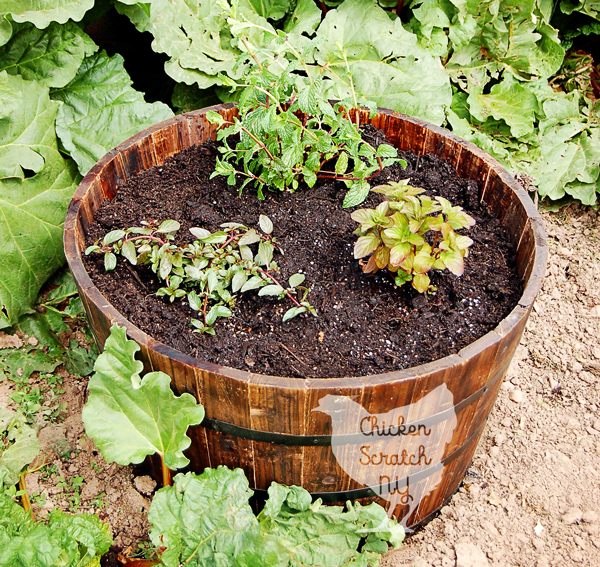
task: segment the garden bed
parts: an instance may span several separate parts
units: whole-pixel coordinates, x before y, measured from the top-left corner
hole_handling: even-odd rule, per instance
[[[149,267],[133,268],[121,259],[114,273],[105,272],[101,256],[86,257],[85,264],[96,286],[123,315],[148,334],[186,354],[231,367],[270,375],[325,377],[370,375],[411,367],[455,353],[493,329],[515,307],[523,288],[514,268],[514,251],[505,229],[478,198],[477,183],[458,177],[452,167],[438,157],[401,153],[408,164],[406,170],[398,165],[384,170],[372,184],[409,178],[412,185],[425,188],[429,195],[439,195],[464,208],[478,222],[467,234],[474,240],[462,278],[447,272],[435,272],[431,280],[438,292],[421,295],[408,285],[398,289],[383,271],[374,276],[363,274],[352,253],[357,225],[350,217],[350,210],[341,207],[346,188],[341,184],[321,183],[311,189],[288,193],[267,193],[265,201],[259,201],[251,187],[245,189],[242,200],[221,176],[211,180],[217,147],[211,142],[185,150],[162,165],[143,172],[119,189],[116,200],[105,202],[88,234],[88,245],[111,230],[138,225],[143,219],[175,219],[182,224],[177,239],[191,240],[188,229],[195,225],[215,231],[222,222],[233,221],[256,227],[259,214],[267,214],[275,225],[274,233],[286,256],[275,255],[283,280],[301,270],[311,291],[308,298],[320,316],[303,315],[283,324],[280,319],[289,305],[247,292],[238,300],[232,318],[218,320],[216,338],[192,332],[189,320],[196,315],[184,302],[171,303],[154,295],[159,286]],[[373,193],[363,206],[374,206],[380,197]],[[371,128],[366,134],[379,143],[380,133]]]

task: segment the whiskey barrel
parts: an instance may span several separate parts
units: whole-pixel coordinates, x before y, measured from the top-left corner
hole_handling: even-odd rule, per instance
[[[361,123],[369,122],[383,130],[397,148],[423,154],[436,154],[454,166],[460,176],[478,181],[480,199],[487,203],[508,230],[516,249],[516,266],[525,288],[516,308],[494,329],[456,354],[420,366],[379,375],[326,379],[300,379],[257,374],[214,364],[184,354],[151,338],[124,318],[96,289],[82,263],[86,232],[103,201],[115,197],[121,184],[142,170],[163,164],[166,159],[186,148],[216,137],[216,128],[205,119],[206,110],[215,110],[229,120],[237,111],[233,105],[220,105],[177,116],[147,129],[113,149],[94,166],[80,184],[69,207],[64,230],[65,253],[98,345],[103,346],[113,322],[126,328],[128,336],[139,343],[146,371],[161,370],[170,375],[175,393],[191,392],[207,410],[203,425],[191,429],[192,444],[188,452],[194,471],[219,465],[243,468],[254,490],[265,491],[272,481],[300,486],[327,502],[378,501],[410,528],[427,520],[455,491],[465,475],[543,279],[547,258],[544,228],[540,216],[528,196],[499,163],[478,148],[439,127],[381,108],[373,119],[361,110]]]

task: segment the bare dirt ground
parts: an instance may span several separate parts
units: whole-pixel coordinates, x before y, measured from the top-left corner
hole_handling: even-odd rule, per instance
[[[543,214],[548,237],[550,255],[547,276],[516,355],[508,372],[471,467],[463,485],[437,518],[407,540],[405,547],[386,555],[384,567],[486,567],[533,567],[600,566],[600,213],[573,205],[557,214]]]
[[[404,547],[385,556],[384,567],[527,567],[600,566],[600,279],[600,213],[572,205],[557,214],[543,214],[549,241],[550,256],[547,276],[519,348],[511,366],[473,462],[462,486],[436,519],[408,538]],[[37,515],[43,516],[56,505],[66,510],[95,512],[110,523],[117,549],[135,551],[139,542],[147,539],[147,512],[155,485],[149,477],[134,476],[134,468],[105,463],[90,439],[86,437],[80,417],[87,381],[62,371],[64,393],[60,399],[68,404],[65,421],[43,427],[39,435],[50,464],[26,477]],[[7,403],[12,383],[5,380],[0,383],[0,403]]]

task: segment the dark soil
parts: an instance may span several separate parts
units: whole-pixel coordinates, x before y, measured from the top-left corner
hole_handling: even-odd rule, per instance
[[[352,253],[357,225],[350,217],[351,210],[341,208],[346,187],[339,183],[325,183],[293,193],[269,193],[262,202],[249,187],[240,199],[235,188],[227,186],[224,177],[209,179],[217,152],[213,143],[190,148],[168,160],[163,166],[145,171],[121,188],[114,202],[106,202],[96,216],[97,224],[89,228],[88,245],[112,229],[135,226],[145,219],[175,219],[181,223],[180,238],[192,240],[188,229],[197,225],[215,231],[222,222],[233,221],[257,228],[259,214],[269,215],[275,226],[274,234],[286,255],[275,255],[284,281],[294,273],[302,270],[311,289],[308,299],[318,312],[318,317],[304,314],[282,324],[282,315],[291,305],[247,292],[238,300],[232,318],[218,320],[215,337],[193,333],[189,320],[198,315],[182,302],[171,303],[154,295],[159,286],[150,268],[130,266],[121,256],[114,272],[105,273],[101,255],[87,257],[84,261],[96,286],[127,319],[153,337],[187,354],[220,364],[253,372],[294,377],[339,377],[378,374],[426,363],[454,353],[493,329],[517,304],[523,286],[514,269],[514,250],[504,228],[478,200],[477,183],[457,177],[455,170],[436,156],[401,155],[409,163],[405,170],[398,165],[383,171],[373,184],[410,177],[412,185],[423,187],[430,195],[440,195],[465,208],[478,223],[468,231],[461,231],[474,239],[462,278],[439,270],[430,274],[437,293],[420,295],[409,284],[397,289],[388,275],[380,271],[374,276],[363,274]],[[361,207],[375,206],[381,197],[373,193]],[[382,135],[373,128],[366,135],[375,139]]]

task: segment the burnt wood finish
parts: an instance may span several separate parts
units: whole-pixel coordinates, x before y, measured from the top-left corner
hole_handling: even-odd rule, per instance
[[[366,486],[347,476],[331,450],[332,417],[314,410],[325,395],[348,396],[371,414],[384,414],[393,409],[414,404],[444,383],[453,395],[456,426],[443,451],[444,468],[439,482],[427,490],[428,477],[417,473],[410,484],[425,487],[424,497],[411,513],[407,526],[414,526],[431,516],[457,489],[469,465],[509,363],[518,344],[543,277],[548,257],[542,220],[527,194],[496,161],[477,147],[434,125],[381,108],[372,120],[361,110],[361,123],[370,122],[384,131],[394,146],[420,154],[435,153],[450,162],[461,176],[477,180],[482,198],[506,226],[517,249],[517,268],[526,285],[519,304],[494,330],[454,355],[410,369],[379,375],[330,379],[302,379],[260,375],[213,364],[184,355],[140,331],[111,306],[89,279],[81,259],[87,229],[104,200],[114,198],[120,186],[139,171],[163,163],[169,157],[194,144],[216,137],[216,127],[206,122],[204,109],[178,116],[144,130],[111,151],[95,165],[80,184],[69,207],[64,230],[65,253],[99,347],[103,346],[113,322],[125,327],[130,338],[138,342],[146,371],[161,370],[172,376],[175,393],[191,392],[206,409],[207,425],[191,428],[192,445],[188,453],[195,471],[221,464],[244,469],[252,487],[264,491],[272,481],[299,485],[329,501],[363,496],[363,503],[375,499],[388,508],[388,502],[373,495]],[[349,442],[342,451],[358,451],[351,438],[361,431],[358,420],[348,418],[335,437]],[[418,420],[441,420],[453,406],[427,408],[428,415],[417,415]],[[233,104],[210,107],[229,120],[237,112]]]

